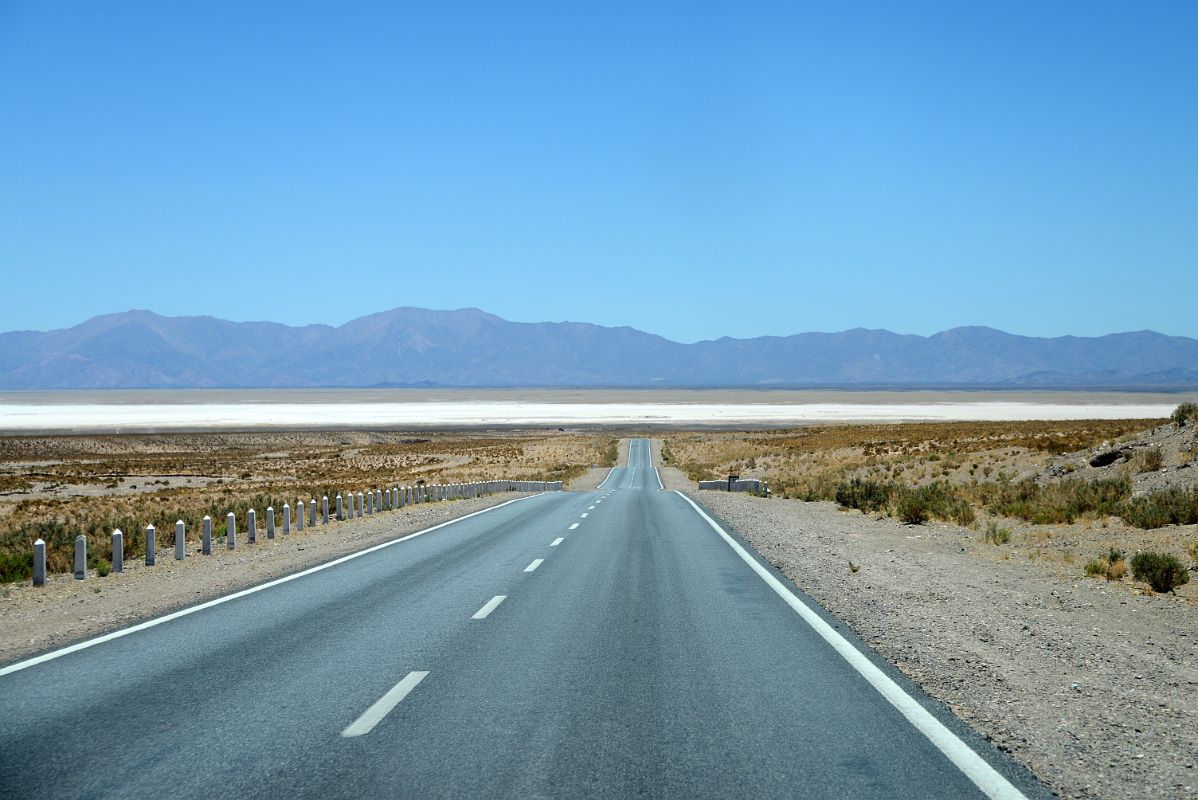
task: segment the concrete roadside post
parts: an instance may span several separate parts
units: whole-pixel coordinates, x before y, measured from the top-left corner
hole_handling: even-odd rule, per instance
[[[309,514],[309,527],[316,527],[317,504],[316,500],[313,496],[310,501]]]
[[[301,500],[297,502],[297,532],[303,530],[305,522],[305,503]]]
[[[357,496],[357,515],[359,518],[363,516],[364,512],[364,494],[360,491]]]
[[[80,535],[76,537],[75,546],[74,575],[75,580],[83,580],[86,578],[87,550],[87,541],[85,536]]]
[[[116,529],[112,534],[111,541],[111,555],[112,571],[116,573],[123,573],[123,534],[120,529]]]
[[[322,516],[322,525],[328,525],[329,521],[329,499],[326,495],[322,497],[322,504],[321,508]]]
[[[383,509],[383,494],[381,489],[376,489],[374,494],[375,500],[375,511],[380,513]]]
[[[175,552],[174,554],[175,560],[183,560],[185,557],[185,523],[181,520],[177,520],[175,528]]]
[[[268,506],[266,510],[266,526],[267,538],[271,540],[275,539],[276,530],[275,527],[275,514],[273,506]]]
[[[227,533],[226,535],[227,549],[232,550],[236,548],[236,520],[234,512],[229,512],[227,516]]]
[[[256,513],[255,509],[250,509],[247,514],[247,534],[248,543],[252,544],[256,543],[257,526]]]
[[[341,494],[337,494],[335,499],[336,511],[336,519],[339,521],[344,521],[345,517],[343,496]]]
[[[206,515],[203,519],[202,544],[202,555],[211,555],[212,520],[210,516]]]
[[[287,536],[290,532],[291,526],[291,509],[289,504],[285,503],[283,507],[283,534]]]
[[[145,565],[150,566],[155,565],[156,559],[156,528],[152,525],[148,525],[145,531]]]
[[[368,515],[372,515],[374,510],[374,495],[373,491],[367,491],[365,494],[365,502],[366,500],[365,513]]]
[[[44,540],[40,538],[34,542],[33,572],[32,581],[34,586],[44,586],[46,573],[46,548]]]

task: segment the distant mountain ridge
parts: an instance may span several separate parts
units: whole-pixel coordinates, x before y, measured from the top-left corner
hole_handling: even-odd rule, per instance
[[[45,332],[21,331],[0,334],[0,389],[204,388],[209,387],[745,387],[768,388],[818,386],[1198,387],[1198,340],[1143,331],[1094,337],[1027,338],[984,327],[959,327],[926,337],[866,329],[740,339],[726,338],[686,345],[628,327],[606,327],[584,323],[515,323],[473,308],[449,311],[401,308],[355,319],[338,327],[315,325],[296,327],[267,322],[232,322],[209,317],[165,317],[143,310],[95,317],[72,328]]]

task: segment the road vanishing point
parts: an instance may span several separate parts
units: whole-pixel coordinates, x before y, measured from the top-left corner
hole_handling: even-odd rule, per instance
[[[518,499],[314,569],[0,669],[0,797],[77,798],[775,798],[1039,798],[1052,796],[1024,770],[906,680],[705,510],[680,493],[663,491],[646,439],[632,441],[627,467],[614,468],[597,491],[549,493]]]

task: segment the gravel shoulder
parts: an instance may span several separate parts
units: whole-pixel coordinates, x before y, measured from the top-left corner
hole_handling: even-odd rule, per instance
[[[973,530],[945,524],[910,526],[839,509],[834,503],[755,498],[747,495],[695,490],[679,470],[662,468],[666,488],[682,490],[724,521],[808,594],[851,627],[878,652],[1065,798],[1194,797],[1198,786],[1198,608],[1172,596],[1144,596],[1092,579],[1068,578],[1037,562],[996,561],[978,556],[976,549],[989,548]]]
[[[417,505],[343,522],[332,520],[327,527],[319,525],[268,541],[260,530],[257,544],[243,544],[231,551],[214,541],[211,556],[201,556],[195,543],[189,541],[186,559],[175,562],[172,548],[161,548],[155,566],[147,566],[139,559],[127,558],[124,572],[99,578],[93,572],[82,582],[69,575],[49,575],[44,588],[26,584],[5,586],[0,604],[0,664],[7,664],[37,653],[79,641],[306,569],[379,543],[393,540],[444,522],[527,495],[523,493],[502,493],[491,496]]]

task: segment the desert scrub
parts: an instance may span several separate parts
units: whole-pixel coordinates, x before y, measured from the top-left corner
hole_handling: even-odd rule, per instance
[[[1121,505],[1118,511],[1119,515],[1130,524],[1143,529],[1157,528],[1172,524],[1179,525],[1186,525],[1198,523],[1198,488],[1171,487],[1166,489],[1129,499]]]
[[[1198,404],[1191,402],[1185,402],[1178,405],[1173,412],[1170,419],[1179,427],[1184,426],[1190,419],[1198,419]]]
[[[1085,571],[1088,576],[1103,578],[1110,582],[1120,580],[1126,575],[1126,564],[1123,551],[1111,547],[1106,556],[1089,562],[1085,566]]]
[[[1135,554],[1132,559],[1131,564],[1134,577],[1149,584],[1153,591],[1160,593],[1171,591],[1177,587],[1186,584],[1189,580],[1188,572],[1180,560],[1170,554],[1147,551]]]
[[[999,515],[1018,518],[1036,524],[1069,523],[1086,514],[1101,516],[1117,514],[1123,502],[1131,497],[1132,487],[1129,479],[1122,477],[1090,481],[1070,479],[1041,486],[1030,479],[1015,484],[1005,480],[992,484],[979,484],[974,492],[986,507]]]
[[[1162,467],[1164,463],[1163,452],[1159,447],[1150,447],[1140,452],[1137,457],[1136,462],[1137,471],[1143,473],[1159,471]]]
[[[895,484],[891,482],[884,483],[858,478],[854,478],[838,485],[835,494],[835,499],[838,504],[844,507],[857,509],[866,512],[884,511],[888,508],[892,497],[895,491]]]
[[[598,458],[597,465],[603,467],[615,467],[618,461],[619,455],[619,439],[613,438],[607,441],[600,450]],[[663,447],[663,459],[665,459],[664,451]]]
[[[920,524],[932,518],[937,518],[954,522],[961,525],[970,525],[977,519],[974,510],[968,499],[963,496],[958,488],[942,482],[936,482],[928,485],[913,488],[903,487],[899,492],[895,512],[899,519],[908,524]]]
[[[1000,527],[996,522],[992,521],[988,523],[983,535],[983,540],[989,544],[998,545],[1006,544],[1010,540],[1011,534],[1010,530],[1004,527]]]

